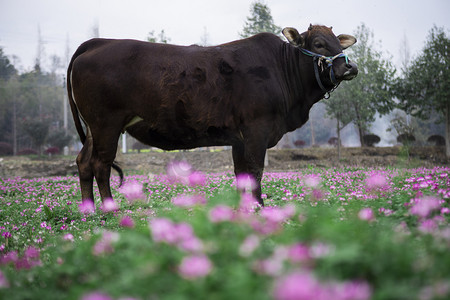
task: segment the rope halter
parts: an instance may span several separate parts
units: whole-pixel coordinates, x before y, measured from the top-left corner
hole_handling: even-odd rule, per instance
[[[316,80],[318,84],[322,91],[328,94],[325,98],[329,98],[329,93],[335,89],[338,85],[340,83],[336,80],[332,66],[334,60],[341,57],[345,58],[346,64],[349,64],[348,57],[346,54],[342,52],[334,56],[326,56],[307,50],[303,48],[299,48],[303,54],[312,57],[316,63],[314,65],[315,74]],[[325,68],[325,63],[327,68],[330,68],[330,72],[329,76],[331,82],[334,86],[330,91],[326,89],[322,83],[319,72],[318,68],[320,67],[322,72]]]

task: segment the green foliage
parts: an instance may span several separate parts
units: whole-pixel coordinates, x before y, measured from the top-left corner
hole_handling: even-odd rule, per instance
[[[48,136],[47,141],[50,146],[52,146],[57,147],[60,151],[61,149],[61,152],[64,147],[69,145],[73,137],[67,134],[66,134],[65,130],[62,129],[58,130],[53,130]]]
[[[33,142],[39,149],[39,154],[42,155],[42,147],[45,143],[46,142],[49,130],[49,121],[44,119],[31,119],[29,120],[25,120],[23,123],[24,130],[29,136]]]
[[[164,28],[156,37],[155,34],[154,30],[150,32],[147,38],[148,43],[149,42],[156,43],[162,43],[166,44],[170,42],[171,39],[170,38],[166,36]]]
[[[62,103],[63,95],[66,91],[62,88],[62,84],[58,78],[54,73],[49,73],[43,72],[39,67],[35,70],[18,75],[14,68],[9,62],[9,60],[0,52],[0,141],[8,143],[12,145],[17,145],[17,151],[34,146],[41,148],[45,140],[40,133],[44,132],[40,123],[37,128],[26,128],[24,120],[47,119],[48,125],[53,124],[52,129],[58,130],[58,124],[62,124]]]
[[[355,45],[346,50],[350,59],[358,65],[358,75],[354,80],[342,82],[339,88],[331,95],[330,99],[326,101],[328,115],[340,121],[342,128],[351,122],[355,123],[359,130],[361,144],[363,145],[362,137],[369,129],[370,123],[374,122],[377,112],[381,115],[388,114],[394,107],[393,94],[391,84],[394,78],[395,70],[390,61],[383,58],[383,53],[376,50],[373,44],[373,32],[363,24],[359,26],[354,34],[358,41]]]
[[[280,36],[281,32],[281,27],[275,25],[272,17],[270,9],[267,4],[265,4],[259,0],[252,3],[250,11],[250,16],[248,16],[243,29],[242,33],[240,33],[241,38],[246,38],[262,32],[268,32]]]
[[[9,288],[0,279],[0,299],[79,299],[91,292],[102,292],[116,299],[127,297],[139,299],[272,299],[275,287],[282,277],[293,272],[311,273],[319,281],[315,291],[334,285],[337,292],[344,282],[368,282],[373,296],[347,299],[416,299],[419,294],[430,293],[430,299],[447,299],[450,294],[449,207],[449,168],[402,170],[361,169],[349,167],[338,169],[310,169],[295,173],[268,173],[263,178],[263,191],[267,196],[266,203],[268,207],[252,213],[240,214],[238,209],[242,196],[232,186],[232,174],[210,174],[206,186],[191,187],[168,183],[164,176],[134,176],[126,179],[141,181],[145,186],[146,200],[130,204],[117,189],[117,178],[113,178],[113,192],[120,209],[114,212],[100,212],[84,215],[78,211],[79,200],[78,179],[74,177],[58,177],[45,180],[1,179],[0,225],[3,226],[0,242],[4,254],[16,250],[19,258],[27,257],[27,246],[39,247],[39,262],[28,268],[19,268],[13,263],[0,263],[0,270],[7,280]],[[204,246],[202,251],[214,266],[206,276],[188,279],[182,276],[179,270],[182,260],[191,254],[177,244],[158,240],[150,224],[161,217],[175,224],[188,224]],[[178,207],[171,203],[170,199],[192,193],[205,195],[208,201],[205,205]],[[421,198],[420,194],[440,202],[439,207],[420,217],[411,210]],[[220,204],[233,208],[235,214],[232,219],[220,222],[212,222],[211,211]],[[291,212],[275,227],[265,218],[271,210],[281,209],[271,216],[277,219],[287,206]],[[291,261],[289,249],[295,245],[306,251],[301,261]],[[248,254],[241,249],[248,237],[256,238],[259,243]],[[121,227],[119,220],[124,216],[130,216],[135,222],[134,228]],[[368,208],[374,213],[371,217],[361,217],[361,211]]]
[[[439,28],[435,26],[430,31],[424,48],[421,54],[415,58],[406,70],[403,78],[399,79],[396,86],[396,93],[399,98],[401,107],[409,113],[413,115],[427,120],[432,114],[436,113],[444,117],[450,97],[450,38],[447,32],[443,28]]]
[[[10,79],[12,77],[17,74],[17,70],[15,68],[10,62],[7,56],[4,55],[3,50],[4,49],[0,48],[0,81],[6,81]]]
[[[448,34],[444,29],[434,26],[429,33],[428,38],[422,53],[406,68],[404,77],[397,80],[396,87],[396,94],[400,101],[400,107],[409,113],[422,119],[429,119],[438,115],[440,123],[445,120],[446,152],[447,156],[450,157],[450,38]]]

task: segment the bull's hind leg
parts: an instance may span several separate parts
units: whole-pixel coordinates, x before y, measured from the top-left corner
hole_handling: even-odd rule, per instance
[[[94,201],[93,190],[93,184],[94,174],[91,165],[91,161],[93,149],[93,143],[92,136],[88,130],[86,140],[82,148],[82,149],[78,155],[76,160],[79,172],[80,188],[81,188],[82,200],[87,200]]]
[[[106,198],[112,198],[112,195],[110,185],[110,180],[111,170],[116,154],[120,133],[120,129],[116,132],[113,131],[105,132],[103,130],[93,131],[93,154],[90,162],[99,190],[102,201]]]

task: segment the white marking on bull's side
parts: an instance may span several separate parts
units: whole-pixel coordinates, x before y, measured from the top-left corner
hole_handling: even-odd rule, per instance
[[[141,121],[143,121],[143,118],[139,117],[140,116],[135,116],[130,122],[125,125],[122,131],[122,133],[124,133],[128,127],[129,127]]]
[[[70,84],[72,88],[71,89],[72,99],[78,111],[78,114],[80,118],[84,123],[86,126],[87,128],[88,126],[88,124],[87,123],[81,114],[81,113],[78,107],[75,97],[74,93],[73,82],[72,78],[73,70],[71,70],[69,80],[70,80]]]

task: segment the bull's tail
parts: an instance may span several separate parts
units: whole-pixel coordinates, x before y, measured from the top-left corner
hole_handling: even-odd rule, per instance
[[[82,124],[82,119],[79,112],[78,108],[74,99],[74,96],[72,88],[72,72],[73,64],[76,58],[83,53],[88,50],[88,45],[87,47],[86,43],[80,46],[74,54],[69,64],[67,74],[67,88],[69,103],[77,132],[80,138],[81,143],[84,145],[86,140],[86,134],[84,131]],[[119,187],[123,184],[124,178],[123,172],[116,162],[112,162],[112,168],[116,170],[120,177],[120,182]]]
[[[82,49],[81,45],[73,56],[69,64],[67,74],[67,88],[69,103],[77,132],[80,138],[81,144],[82,142],[83,146],[86,140],[86,135],[82,127],[80,115],[78,109],[74,100],[74,95],[72,89],[72,69],[74,60],[81,54],[87,50],[88,49]]]

